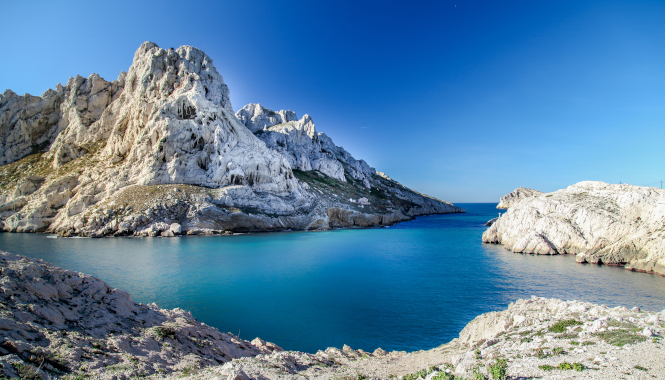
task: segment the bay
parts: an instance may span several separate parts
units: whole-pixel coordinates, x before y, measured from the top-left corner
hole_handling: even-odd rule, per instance
[[[415,350],[432,348],[454,339],[469,321],[481,313],[503,309],[512,301],[534,295],[587,301],[613,306],[639,306],[648,310],[665,309],[665,278],[612,267],[576,264],[572,256],[539,256],[515,254],[497,246],[482,244],[480,239],[487,220],[497,215],[496,204],[457,204],[468,213],[425,216],[386,228],[305,232],[262,233],[230,236],[155,238],[54,239],[42,234],[0,234],[0,250],[42,259],[64,268],[94,275],[114,287],[128,291],[136,301],[144,303],[156,302],[162,308],[181,308],[192,312],[194,317],[208,324],[250,340],[257,336],[291,350],[310,352],[344,344],[370,351],[379,347],[389,350]]]

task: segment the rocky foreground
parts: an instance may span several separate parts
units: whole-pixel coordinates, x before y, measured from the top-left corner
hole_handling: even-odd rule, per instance
[[[202,51],[189,46],[165,50],[151,42],[145,42],[137,49],[130,69],[110,83],[96,74],[85,78],[78,76],[40,96],[18,95],[8,89],[0,97],[0,228],[12,232],[46,232],[93,237],[122,235],[159,236],[295,229],[306,230],[387,225],[410,219],[418,215],[465,211],[453,205],[407,188],[352,155],[316,129],[308,114],[299,119],[292,111],[273,111],[258,104],[249,104],[234,114],[228,88],[209,57]]]
[[[190,313],[180,309],[169,310],[159,309],[156,304],[144,305],[135,303],[126,292],[112,288],[97,278],[81,273],[64,270],[44,262],[0,251],[0,376],[34,378],[80,374],[110,378],[116,373],[138,375],[158,374],[217,365],[236,358],[282,350],[278,346],[257,339],[252,342],[242,340],[230,333],[223,333],[194,319]]]
[[[482,239],[484,243],[502,244],[512,252],[539,254],[576,254],[578,262],[626,266],[630,270],[665,275],[665,190],[624,184],[617,185],[601,182],[585,181],[551,193],[535,195],[524,198],[510,208],[483,233]]]
[[[665,347],[661,339],[665,326],[665,310],[659,313],[621,307],[610,308],[588,303],[534,297],[511,304],[507,310],[482,314],[469,323],[455,340],[430,350],[413,352],[387,352],[379,348],[371,352],[344,347],[327,349],[313,354],[283,350],[276,345],[257,338],[250,342],[198,322],[187,311],[159,309],[156,304],[146,305],[134,303],[126,292],[111,288],[100,280],[87,275],[58,268],[42,261],[0,252],[0,376],[39,379],[125,379],[141,377],[155,378],[228,379],[401,379],[406,380],[425,379],[578,379],[648,379],[665,377]]]

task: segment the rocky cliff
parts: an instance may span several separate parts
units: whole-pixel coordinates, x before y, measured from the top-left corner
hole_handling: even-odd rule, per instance
[[[507,209],[515,205],[523,199],[543,194],[543,193],[537,190],[526,188],[521,187],[516,189],[512,192],[505,195],[501,197],[496,209]]]
[[[540,254],[576,254],[578,262],[618,265],[625,265],[627,269],[665,274],[665,190],[655,188],[627,185],[613,185],[602,182],[584,181],[555,192],[526,198],[509,209],[484,232],[482,239],[485,243],[503,244],[506,248],[514,252]]]
[[[377,171],[362,160],[357,160],[323,133],[317,133],[308,114],[299,120],[292,111],[273,111],[256,104],[246,105],[234,115],[229,96],[229,90],[208,56],[196,48],[185,46],[175,49],[163,49],[147,41],[136,51],[131,68],[111,83],[94,74],[87,78],[78,77],[39,96],[19,96],[9,90],[0,96],[0,225],[5,231],[20,232],[46,231],[68,236],[142,235],[146,236],[268,230],[379,226],[410,219],[417,215],[464,211],[448,203],[413,191]]]

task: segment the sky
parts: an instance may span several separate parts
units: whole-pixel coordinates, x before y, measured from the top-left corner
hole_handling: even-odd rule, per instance
[[[131,65],[134,51],[146,40],[165,48],[189,45],[205,50],[228,85],[235,111],[251,102],[276,110],[291,109],[300,117],[309,113],[318,129],[354,155],[408,187],[451,202],[498,202],[498,198],[520,186],[551,192],[584,180],[658,186],[665,177],[665,1],[474,1],[470,0],[408,1],[163,1],[41,1],[23,2],[0,0],[0,89],[38,95],[73,76],[96,73],[111,81]]]

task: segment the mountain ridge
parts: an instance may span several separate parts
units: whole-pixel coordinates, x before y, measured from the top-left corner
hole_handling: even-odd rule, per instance
[[[165,49],[146,41],[136,51],[132,65],[114,81],[108,82],[95,73],[87,78],[78,76],[38,97],[29,95],[19,96],[9,90],[0,95],[0,218],[5,232],[49,232],[69,236],[139,235],[146,236],[296,229],[305,230],[386,225],[432,213],[464,212],[452,204],[413,191],[377,171],[362,160],[357,160],[323,133],[317,132],[309,114],[298,119],[292,111],[273,111],[257,104],[249,104],[234,114],[228,88],[209,57],[201,50],[188,46]]]

